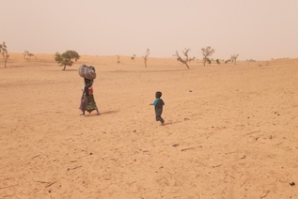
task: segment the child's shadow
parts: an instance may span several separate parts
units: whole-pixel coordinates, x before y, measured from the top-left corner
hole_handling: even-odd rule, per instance
[[[165,122],[163,125],[163,126],[170,125],[182,122],[180,121],[167,121],[169,122]]]

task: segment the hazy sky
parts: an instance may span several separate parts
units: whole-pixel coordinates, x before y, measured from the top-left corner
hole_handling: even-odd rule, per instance
[[[191,48],[190,55],[202,59],[201,47],[211,46],[215,51],[213,58],[227,59],[233,54],[239,54],[239,59],[253,59],[260,60],[285,57],[294,58],[298,57],[298,0],[7,0],[6,0],[0,0],[1,15],[0,20],[1,27],[0,42],[5,41],[9,52],[22,52],[26,50],[32,53],[50,53],[63,52],[67,50],[75,50],[80,54],[105,55],[132,55],[143,56],[148,48],[150,49],[150,57],[171,57],[177,51],[181,52],[184,48]]]

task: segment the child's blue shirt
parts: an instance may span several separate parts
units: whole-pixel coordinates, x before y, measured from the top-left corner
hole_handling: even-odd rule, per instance
[[[154,102],[153,103],[154,106],[156,106],[158,102],[160,99],[161,98],[156,98]],[[162,99],[162,105],[165,105],[164,101]]]

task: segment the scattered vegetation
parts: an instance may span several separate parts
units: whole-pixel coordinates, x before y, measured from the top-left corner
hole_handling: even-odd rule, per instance
[[[216,51],[209,46],[205,47],[207,48],[203,48],[201,49],[203,54],[203,64],[205,67],[205,63],[208,62],[210,65],[211,61],[209,58],[209,57]]]
[[[172,55],[178,59],[176,60],[184,64],[189,70],[189,66],[188,63],[195,59],[195,57],[189,58],[188,54],[190,50],[189,48],[187,49],[186,49],[182,52],[185,57],[186,58],[182,58],[179,54],[177,50],[175,55]]]
[[[136,56],[135,53],[131,58],[131,60],[134,60]]]
[[[144,61],[145,67],[147,67],[147,63],[148,57],[150,54],[150,49],[147,49],[143,57]]]
[[[0,43],[0,53],[1,53],[4,60],[4,66],[6,69],[6,65],[9,57],[6,44],[5,43],[4,41],[1,45]]]
[[[206,62],[210,65],[212,61],[212,59],[207,58],[203,58],[204,63],[204,67]]]
[[[61,65],[62,66],[64,66],[62,70],[65,70],[66,68],[66,66],[72,66],[73,62],[74,64],[73,60],[77,61],[80,57],[78,53],[75,51],[71,50],[67,50],[67,51],[61,54],[57,52],[55,55],[55,61]]]

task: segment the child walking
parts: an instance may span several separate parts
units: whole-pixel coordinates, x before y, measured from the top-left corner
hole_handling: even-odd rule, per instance
[[[155,95],[156,97],[155,101],[151,104],[149,105],[154,105],[155,107],[156,121],[160,121],[162,125],[163,125],[165,121],[164,120],[161,116],[163,111],[163,107],[165,104],[163,100],[161,99],[162,93],[159,91],[157,91]]]

